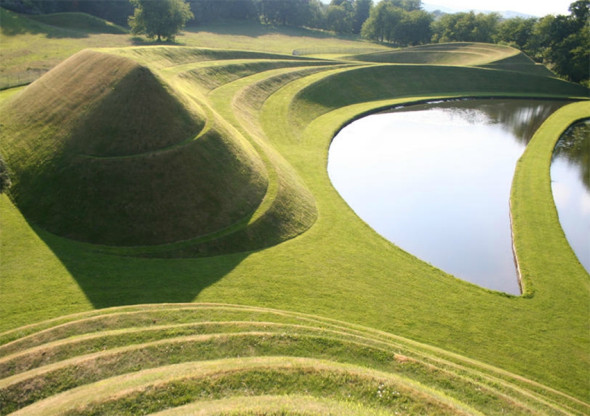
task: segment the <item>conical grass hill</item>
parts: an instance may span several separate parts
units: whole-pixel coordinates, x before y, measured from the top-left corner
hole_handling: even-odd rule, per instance
[[[11,195],[30,221],[57,235],[91,243],[111,245],[149,245],[171,243],[217,232],[250,217],[261,202],[268,184],[265,168],[254,149],[246,142],[231,134],[204,113],[197,103],[181,98],[149,69],[127,58],[87,50],[74,55],[4,104],[1,113],[3,150],[13,172]]]

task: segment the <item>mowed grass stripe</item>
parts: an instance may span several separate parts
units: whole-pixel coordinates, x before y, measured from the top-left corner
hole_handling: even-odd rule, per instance
[[[281,60],[263,61],[256,60],[240,62],[219,62],[215,65],[204,65],[186,72],[183,72],[181,76],[194,79],[199,84],[203,91],[210,91],[236,80],[251,75],[279,68],[288,67],[306,67],[312,65],[319,65],[321,66],[333,64],[329,61],[295,61],[289,60],[279,61]]]
[[[126,339],[134,345],[75,358],[17,375],[4,380],[0,385],[9,386],[4,395],[8,406],[18,406],[64,388],[73,388],[72,380],[81,383],[95,380],[99,375],[83,369],[100,368],[105,376],[127,371],[124,362],[130,361],[132,368],[150,366],[177,360],[190,360],[195,356],[213,358],[220,358],[219,354],[250,355],[260,347],[265,355],[275,353],[329,357],[335,361],[362,362],[369,367],[386,369],[404,373],[410,377],[446,390],[449,385],[453,386],[447,394],[455,395],[458,391],[476,401],[478,395],[485,395],[487,412],[495,407],[491,404],[500,399],[496,409],[507,407],[506,403],[521,403],[521,407],[530,407],[540,409],[562,409],[539,396],[498,379],[424,353],[397,342],[388,342],[364,336],[357,333],[296,325],[242,322],[238,323],[208,322],[198,326],[208,332],[223,330],[224,334],[213,334],[206,336],[179,337],[178,333],[169,334],[178,338],[144,343],[134,333],[141,332],[140,328],[131,328]],[[44,359],[50,360],[55,348],[64,348],[73,353],[60,358],[65,359],[80,349],[86,353],[92,350],[92,346],[75,347],[78,342],[85,342],[85,338],[76,337],[32,349],[31,354],[41,353]],[[211,340],[234,339],[244,339],[244,345],[234,344],[233,351],[226,351],[227,346],[219,345],[211,357],[206,351],[212,346],[192,346],[195,341],[207,342]],[[102,334],[90,334],[90,341],[97,341],[97,348],[115,348],[119,343],[111,344],[103,338],[122,336],[125,330],[117,330]],[[263,347],[264,341],[249,340],[251,335],[259,339],[259,331],[272,329],[271,337],[278,337],[278,342],[288,343],[280,348],[274,345]],[[33,379],[38,388],[36,398],[9,399],[19,395],[23,384],[31,384]],[[225,334],[226,331],[243,331],[249,324],[252,334]],[[21,354],[9,358],[13,361],[21,358],[20,364],[26,365],[26,358]],[[148,327],[145,332],[151,333],[146,341],[160,329]],[[184,353],[178,351],[178,346],[188,343],[185,349]],[[348,348],[336,347],[341,342],[348,343]],[[180,329],[190,329],[190,325],[182,324]],[[69,383],[65,386],[59,380],[64,378]],[[73,366],[75,374],[66,369]],[[49,384],[42,390],[43,383]],[[475,385],[477,392],[472,392]]]
[[[1,347],[0,351],[5,355],[26,348],[31,348],[44,343],[90,332],[100,331],[106,328],[126,328],[157,323],[190,323],[200,319],[206,321],[216,318],[221,321],[245,318],[249,321],[280,319],[282,323],[290,323],[299,324],[303,322],[324,328],[334,329],[364,337],[371,337],[379,341],[398,343],[426,356],[436,357],[480,372],[493,374],[499,379],[507,378],[530,388],[538,388],[546,394],[551,393],[563,399],[571,400],[588,407],[588,404],[559,391],[555,390],[526,378],[446,350],[418,342],[386,332],[333,319],[295,312],[267,308],[238,305],[206,303],[198,304],[165,304],[125,306],[85,312],[64,317],[75,320],[69,322],[59,323],[63,318],[52,319],[46,322],[25,327],[30,330],[40,326],[39,334],[26,334],[22,340],[15,340]],[[56,323],[55,328],[45,328],[44,326]],[[18,330],[7,331],[13,336]]]
[[[264,395],[255,397],[241,396],[209,401],[201,401],[151,414],[151,416],[205,416],[222,415],[226,416],[237,415],[258,415],[273,416],[298,415],[305,416],[310,415],[369,416],[390,416],[391,412],[381,409],[370,408],[359,402],[348,401],[344,402],[306,395]]]
[[[309,199],[311,204],[312,197],[297,175],[278,152],[268,144],[268,139],[256,121],[257,114],[251,114],[255,111],[249,100],[242,100],[246,91],[251,91],[256,85],[266,82],[270,79],[277,80],[271,89],[258,98],[261,105],[275,90],[286,84],[309,74],[324,71],[331,68],[322,68],[305,67],[296,69],[291,68],[270,70],[242,78],[216,88],[209,93],[209,98],[217,110],[226,119],[233,123],[251,142],[265,158],[268,163],[269,176],[277,181],[270,186],[265,200],[261,205],[257,214],[252,217],[251,222],[252,224],[265,213],[277,202],[281,202],[285,198],[290,199],[289,194],[297,194],[300,200]],[[305,227],[308,228],[313,222],[314,218],[309,218]],[[300,210],[302,207],[292,207]]]
[[[127,57],[142,63],[156,68],[174,73],[180,73],[210,63],[214,65],[218,62],[232,62],[285,60],[296,61],[320,61],[312,58],[294,56],[291,54],[272,53],[234,49],[225,49],[202,47],[185,47],[153,45],[149,46],[118,48],[103,48],[110,53]]]
[[[402,377],[356,366],[315,359],[284,357],[254,357],[179,364],[136,372],[86,385],[33,404],[13,414],[18,415],[93,414],[97,412],[107,414],[133,414],[140,409],[151,412],[192,402],[198,398],[218,398],[246,392],[252,395],[285,393],[313,393],[320,397],[335,397],[341,400],[350,398],[390,408],[391,410],[407,408],[414,412],[425,413],[440,412],[444,414],[480,414],[473,409],[449,398],[442,393]]]
[[[481,395],[487,396],[488,409],[492,400],[504,397],[497,409],[507,406],[505,402],[518,401],[514,395],[518,391],[498,385],[509,393],[502,393],[494,387],[497,383],[483,377],[467,378],[457,367],[441,366],[435,370],[435,365],[441,364],[433,360],[420,361],[420,357],[404,350],[402,346],[380,342],[345,333],[339,333],[322,329],[288,325],[270,325],[265,323],[259,326],[253,324],[250,333],[196,335],[165,339],[121,348],[101,342],[97,347],[114,349],[66,360],[67,356],[59,357],[65,361],[33,370],[0,381],[0,387],[14,386],[11,390],[20,391],[23,380],[40,379],[56,380],[47,374],[58,372],[68,367],[75,367],[76,374],[68,373],[68,379],[72,379],[81,384],[94,380],[85,378],[84,367],[106,369],[113,360],[108,357],[117,357],[120,366],[103,376],[109,376],[125,370],[123,354],[133,360],[133,368],[140,365],[144,368],[164,362],[174,362],[180,360],[190,360],[194,357],[205,359],[225,357],[235,354],[239,356],[255,354],[272,355],[298,355],[330,358],[336,361],[364,363],[368,367],[404,373],[408,376],[444,388],[449,385],[455,386],[448,392],[451,394],[461,390],[460,385],[472,385],[471,390],[476,386]],[[229,339],[236,339],[238,343],[234,346],[232,351],[226,351]],[[51,349],[58,347],[70,347],[66,344],[49,346],[49,352],[41,354],[51,356]],[[37,394],[41,394],[42,381],[34,381],[38,389]],[[74,344],[69,350],[75,356],[77,348]],[[196,346],[198,342],[205,344],[213,340],[213,345]],[[242,323],[236,330],[244,330],[247,323]],[[146,362],[142,364],[135,356],[142,357]],[[164,357],[153,351],[162,351],[167,355]],[[183,351],[184,359],[179,358],[179,351]],[[272,328],[273,332],[258,332]],[[5,391],[4,395],[7,399],[11,395]],[[219,325],[213,324],[213,329],[219,329]],[[133,333],[129,333],[129,338],[133,338]]]

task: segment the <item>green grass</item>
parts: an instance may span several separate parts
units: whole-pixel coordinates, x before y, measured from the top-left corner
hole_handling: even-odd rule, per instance
[[[56,14],[38,15],[32,15],[27,17],[28,19],[61,29],[68,29],[79,32],[90,33],[129,34],[128,30],[122,27],[102,19],[83,13],[54,13]]]
[[[21,15],[0,8],[0,75],[0,89],[30,83],[62,61],[77,52],[87,47],[126,46],[132,46],[133,42],[130,36],[111,23],[83,14],[68,13],[30,18],[29,16]]]
[[[438,64],[441,65],[476,65],[508,59],[512,57],[524,56],[515,49],[508,47],[504,47],[480,43],[471,43],[457,42],[455,43],[447,43],[427,45],[391,50],[393,51],[379,51],[368,54],[353,55],[348,58],[351,59],[365,62],[388,63]]]
[[[138,414],[179,406],[196,401],[199,406],[230,396],[242,397],[240,404],[258,403],[258,396],[273,395],[275,404],[296,394],[309,395],[315,401],[328,398],[336,405],[347,407],[354,404],[357,409],[399,411],[403,414],[522,414],[574,412],[584,409],[582,404],[523,378],[415,342],[362,327],[309,315],[284,311],[219,304],[183,304],[109,309],[96,313],[76,315],[30,327],[25,335],[1,346],[0,387],[4,413],[21,408],[24,414],[53,414],[57,412],[85,414]],[[3,343],[13,336],[5,334]]]
[[[548,172],[552,148],[560,133],[576,120],[590,115],[587,103],[570,105],[554,114],[538,131],[516,169],[512,197],[515,244],[525,288],[524,297],[489,291],[445,274],[381,238],[352,212],[330,184],[326,169],[328,146],[334,134],[350,120],[380,108],[430,99],[461,96],[568,97],[588,98],[588,89],[552,78],[504,46],[462,44],[452,65],[390,64],[334,59],[319,66],[302,59],[287,59],[296,66],[279,64],[291,51],[320,38],[330,52],[368,47],[348,40],[328,39],[317,33],[246,25],[242,33],[228,26],[213,27],[178,38],[187,45],[200,41],[208,48],[155,46],[103,50],[115,62],[137,61],[150,71],[168,93],[219,133],[218,141],[244,146],[266,174],[268,185],[250,217],[209,234],[169,244],[120,248],[81,243],[47,232],[4,195],[0,199],[0,317],[0,344],[0,363],[6,364],[3,382],[17,407],[46,396],[29,409],[33,414],[43,406],[84,406],[84,412],[125,412],[138,400],[151,410],[164,410],[158,402],[173,403],[166,389],[178,389],[179,405],[195,401],[203,390],[205,402],[223,414],[236,414],[220,397],[233,394],[237,403],[251,403],[249,395],[307,397],[311,405],[358,406],[378,413],[385,410],[371,394],[380,385],[371,370],[403,375],[409,402],[428,414],[429,400],[416,399],[424,394],[440,405],[440,397],[451,397],[451,413],[473,408],[485,414],[540,414],[588,414],[589,408],[588,274],[579,265],[563,236],[552,202]],[[282,312],[251,309],[207,312],[200,319],[183,305],[147,306],[101,310],[106,307],[169,302],[220,302],[276,308]],[[27,153],[38,156],[35,169],[43,168],[45,142],[16,142],[8,148],[3,138],[0,147],[13,167],[25,163]],[[190,358],[197,355],[216,360],[220,383],[204,384]],[[96,388],[115,389],[134,370],[132,386],[116,400],[89,398]],[[309,380],[297,370],[284,371],[284,363],[295,357],[309,357],[310,363]],[[280,356],[274,363],[247,370],[257,357]],[[29,390],[10,384],[10,376],[44,387]],[[305,414],[303,409],[282,410],[269,398],[268,412]],[[338,380],[348,372],[358,388],[348,392]],[[27,90],[3,99],[6,109],[27,94]],[[274,389],[272,380],[295,386],[311,385],[309,393],[298,387]],[[417,365],[397,362],[395,353],[416,360]],[[248,380],[246,387],[235,384],[234,370]],[[13,34],[15,48],[31,34]],[[344,322],[299,315],[288,311],[316,314]],[[183,193],[180,185],[169,188],[176,198]],[[179,165],[166,159],[162,166],[172,170]],[[43,201],[41,188],[28,196]],[[465,61],[464,52],[477,55],[476,61]],[[267,321],[251,326],[231,321]],[[178,376],[176,364],[185,366],[186,374]],[[197,67],[206,77],[189,76]],[[433,59],[436,45],[422,59]],[[199,322],[218,319],[219,326]],[[89,311],[73,318],[64,314]],[[171,347],[188,348],[169,354]],[[236,193],[220,192],[230,200]],[[219,156],[219,143],[210,150]],[[34,324],[50,317],[57,321]]]
[[[554,302],[553,298],[557,296],[565,296],[573,291],[581,291],[585,296],[571,298],[569,310],[581,310],[589,305],[590,300],[587,296],[590,282],[587,274],[570,247],[560,226],[555,206],[552,198],[549,171],[552,153],[558,138],[574,121],[586,118],[590,111],[590,103],[583,102],[570,105],[553,114],[537,132],[518,164],[513,181],[511,199],[514,236],[517,255],[521,264],[520,271],[525,283],[525,294],[542,298],[550,304]],[[550,297],[547,292],[536,294],[538,285],[553,287]],[[554,282],[554,276],[568,277]]]
[[[139,245],[174,242],[213,232],[226,227],[251,214],[260,202],[266,187],[265,174],[253,151],[209,120],[213,127],[206,128],[199,109],[177,98],[150,70],[124,58],[84,50],[73,56],[6,104],[1,119],[6,128],[2,135],[2,151],[10,161],[15,178],[11,194],[29,219],[54,233],[79,240],[102,244]],[[27,158],[30,148],[36,148],[35,157]]]

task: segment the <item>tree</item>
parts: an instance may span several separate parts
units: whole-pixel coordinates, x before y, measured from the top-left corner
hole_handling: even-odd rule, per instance
[[[412,10],[412,11],[404,13],[401,21],[395,29],[394,34],[394,41],[399,44],[404,45],[416,45],[430,42],[432,35],[431,27],[433,20],[432,14],[422,10]]]
[[[319,9],[318,0],[260,0],[260,9],[261,19],[266,23],[282,25],[303,26],[313,26],[313,22],[317,19],[316,15]]]
[[[543,59],[557,74],[571,81],[582,83],[588,83],[590,76],[590,0],[580,0],[570,4],[570,16],[546,16],[536,28],[540,38],[547,40],[540,47]]]
[[[388,0],[393,6],[398,7],[407,11],[414,11],[421,10],[422,7],[421,0]]]
[[[524,51],[532,39],[534,28],[538,21],[536,18],[526,18],[516,17],[501,21],[498,26],[496,38],[497,41],[507,43],[517,47]]]
[[[184,26],[188,20],[194,17],[188,4],[183,0],[129,0],[135,6],[134,15],[129,18],[129,24],[134,34],[144,34],[151,39],[157,37],[158,42],[163,38],[168,41],[173,41],[176,35]]]
[[[356,0],[354,4],[353,29],[353,33],[360,34],[361,32],[362,26],[367,19],[369,18],[371,10],[373,6],[373,0]]]
[[[476,42],[492,42],[496,36],[498,25],[500,21],[500,15],[495,13],[487,14],[480,13],[476,15],[473,11],[468,13],[464,12],[452,14],[447,14],[443,16],[433,24],[433,41],[438,42],[451,42],[455,41]]]
[[[431,30],[432,16],[428,13],[413,6],[418,3],[408,1],[392,0],[383,0],[377,6],[372,9],[369,17],[363,26],[361,33],[363,37],[380,41],[392,42],[401,45],[412,45],[429,42],[431,38]],[[403,5],[411,10],[401,8],[400,5]]]
[[[366,38],[383,42],[390,42],[392,39],[392,28],[398,24],[402,17],[402,9],[393,5],[390,1],[383,0],[372,9],[369,17],[364,24],[361,31],[361,35]]]
[[[337,33],[353,33],[354,6],[351,0],[332,0],[326,12],[326,28]]]
[[[258,21],[259,17],[257,5],[255,0],[226,0],[222,1],[216,0],[187,0],[195,16],[194,19],[196,23],[201,24],[225,19],[246,20],[251,20]]]

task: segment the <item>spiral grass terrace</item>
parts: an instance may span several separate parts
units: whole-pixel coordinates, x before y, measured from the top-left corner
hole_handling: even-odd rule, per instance
[[[237,34],[193,34],[206,41],[203,47],[180,46],[111,47],[80,52],[25,89],[0,95],[2,125],[0,149],[15,175],[15,187],[0,202],[0,414],[297,414],[590,414],[588,306],[590,302],[588,276],[569,248],[559,225],[549,188],[549,160],[558,135],[574,121],[589,117],[588,89],[558,80],[513,49],[483,44],[448,44],[377,53],[365,44],[331,39],[312,55],[292,55],[291,51],[309,49],[309,39],[278,31],[266,40],[274,45],[270,52],[262,39],[252,37],[249,50],[216,48],[222,41],[239,45],[245,40]],[[328,146],[336,131],[353,119],[382,108],[434,99],[495,96],[576,99],[553,115],[540,127],[516,169],[511,196],[514,242],[523,284],[523,296],[512,296],[481,288],[445,274],[381,238],[352,212],[331,185],[326,170]],[[145,201],[132,197],[125,183],[113,183],[109,199],[136,213],[132,225],[119,218],[117,227],[99,193],[76,194],[88,178],[116,161],[129,179],[154,193]],[[210,200],[167,219],[153,212],[148,201],[159,196],[158,182],[175,207],[187,203],[187,189],[208,188]],[[34,201],[48,201],[60,186],[81,202],[50,215]],[[69,217],[82,204],[110,237],[95,236],[93,228],[75,225],[85,215]],[[134,115],[145,110],[140,100],[159,102],[150,112],[154,127],[142,132]],[[171,136],[160,133],[159,110],[176,120]],[[183,212],[211,227],[171,226]],[[74,71],[90,60],[115,72]],[[171,162],[163,156],[192,154],[199,164]],[[159,176],[151,179],[140,166],[157,164]],[[63,89],[64,80],[76,76],[82,88]],[[128,138],[116,147],[101,139],[113,136]],[[149,80],[142,97],[132,98],[142,80]],[[41,121],[35,124],[20,116],[29,110]],[[142,223],[132,240],[123,228],[138,225]],[[37,98],[43,94],[44,99],[65,105],[44,106]],[[90,155],[93,163],[73,163]],[[126,113],[121,104],[140,107]],[[146,238],[143,230],[161,230]],[[181,170],[187,179],[174,182]]]

